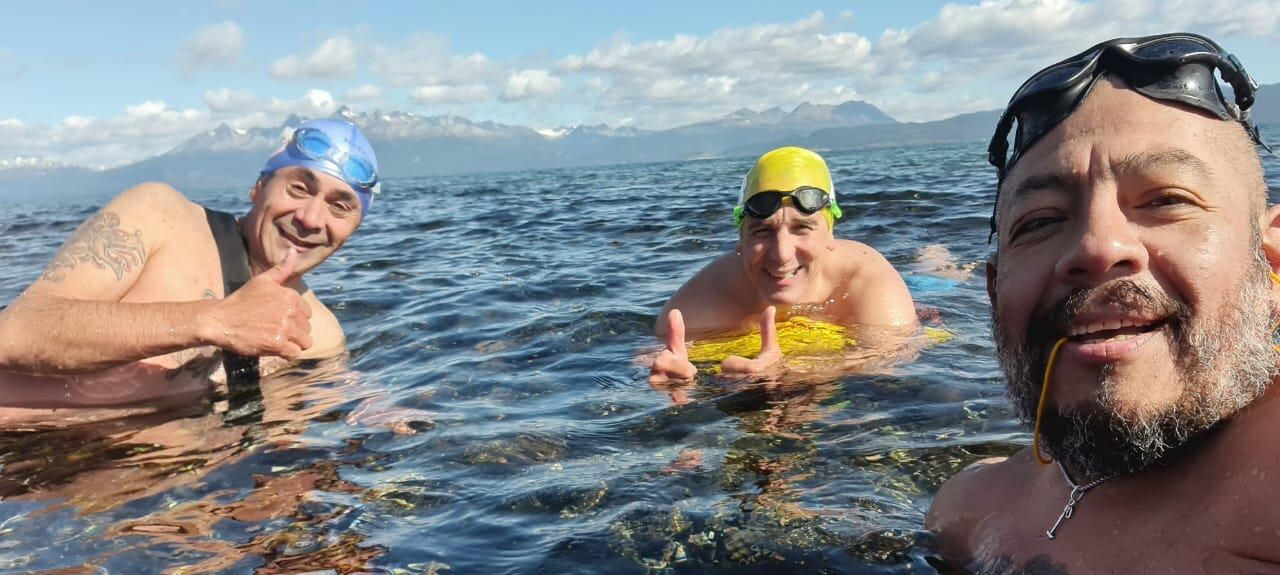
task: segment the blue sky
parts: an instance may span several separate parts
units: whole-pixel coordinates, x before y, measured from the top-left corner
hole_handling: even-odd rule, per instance
[[[736,109],[865,99],[903,121],[931,120],[976,110],[998,108],[1027,73],[1104,38],[1182,29],[1209,34],[1234,51],[1262,84],[1280,82],[1279,1],[1239,0],[1226,9],[1214,0],[1027,0],[868,2],[584,2],[262,2],[217,0],[206,2],[32,2],[10,5],[0,33],[0,160],[21,154],[91,165],[117,165],[165,151],[199,131],[224,123],[239,127],[276,125],[289,114],[328,115],[338,106],[457,115],[542,128],[587,123],[663,128],[724,114]]]

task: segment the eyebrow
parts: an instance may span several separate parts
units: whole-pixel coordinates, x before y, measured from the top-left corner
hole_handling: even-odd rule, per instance
[[[1156,169],[1173,168],[1202,182],[1214,174],[1213,170],[1208,164],[1192,153],[1184,149],[1171,147],[1134,153],[1121,159],[1113,164],[1113,170],[1121,175],[1139,173]]]
[[[1170,147],[1143,151],[1130,154],[1112,163],[1112,171],[1120,177],[1139,174],[1162,168],[1174,168],[1201,183],[1206,182],[1213,173],[1209,165],[1197,156],[1183,149]],[[1062,191],[1075,192],[1079,186],[1079,177],[1071,172],[1065,170],[1057,172],[1032,176],[1020,182],[1010,192],[1010,198],[1001,212],[1001,217],[1022,199],[1037,192],[1058,190]]]
[[[305,180],[308,187],[319,192],[321,191],[320,180],[310,168],[300,170],[300,177]],[[358,201],[358,198],[354,192],[348,189],[342,188],[335,188],[329,192],[335,192],[343,196],[343,199],[350,201]]]
[[[315,174],[308,168],[298,170],[299,177],[305,180],[308,187],[315,188],[319,188],[319,180]]]

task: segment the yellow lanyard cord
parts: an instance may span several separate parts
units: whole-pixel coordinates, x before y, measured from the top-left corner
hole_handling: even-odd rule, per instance
[[[1039,463],[1047,465],[1051,463],[1052,459],[1045,458],[1042,453],[1040,447],[1040,435],[1041,421],[1050,384],[1052,370],[1057,354],[1062,346],[1068,339],[1064,337],[1056,342],[1051,351],[1046,365],[1040,398],[1038,403],[1034,425],[1033,435],[1033,452],[1036,459]]]

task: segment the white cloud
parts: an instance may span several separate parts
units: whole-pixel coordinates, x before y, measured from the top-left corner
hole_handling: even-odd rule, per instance
[[[378,86],[371,84],[365,84],[358,87],[348,90],[345,95],[345,99],[349,102],[363,102],[376,99],[382,94],[381,90]]]
[[[146,101],[125,107],[118,115],[105,119],[71,114],[53,125],[27,125],[15,118],[0,119],[0,157],[31,156],[86,166],[116,166],[164,153],[202,131],[211,129],[222,123],[238,128],[278,126],[287,115],[294,114],[308,118],[332,116],[341,105],[330,92],[318,89],[308,90],[297,99],[263,98],[242,90],[219,89],[207,91],[203,96],[208,109],[173,108],[161,101]]]
[[[544,99],[555,95],[561,90],[562,82],[560,78],[553,76],[545,69],[528,69],[515,72],[509,75],[504,89],[500,97],[504,101],[514,101],[532,99]]]
[[[1231,3],[1229,7],[1217,0],[1166,0],[1160,12],[1169,29],[1198,29],[1213,35],[1246,35],[1262,37],[1273,36],[1280,25],[1280,3],[1273,0],[1258,0]]]
[[[373,56],[372,70],[387,83],[396,86],[439,86],[490,85],[501,78],[501,67],[479,52],[461,55],[451,53],[445,40],[434,35],[416,34],[396,44],[375,46],[372,50]]]
[[[232,20],[220,23],[209,25],[202,28],[184,42],[178,52],[179,62],[183,69],[189,71],[230,66],[235,64],[240,59],[244,46],[244,35],[239,26]]]
[[[112,166],[163,153],[200,130],[208,128],[208,113],[192,109],[174,109],[160,101],[146,101],[126,108],[118,115],[107,120],[71,114],[53,125],[25,125],[20,122],[0,121],[0,130],[5,136],[0,142],[0,157],[31,156],[88,166]]]
[[[356,66],[355,60],[356,48],[352,40],[344,36],[338,36],[327,39],[306,56],[289,56],[275,61],[271,66],[271,75],[277,79],[288,80],[307,78],[326,78],[347,76],[355,72]]]
[[[633,43],[618,35],[608,45],[593,50],[584,56],[570,56],[561,60],[559,64],[564,71],[596,71],[622,73],[654,74],[665,70],[677,75],[696,74],[741,75],[751,73],[843,73],[856,71],[866,66],[871,45],[865,38],[848,32],[823,33],[825,21],[822,12],[815,12],[809,16],[793,23],[760,25],[744,28],[727,28],[718,30],[705,38],[678,34],[670,40]]]
[[[241,90],[224,89],[205,91],[204,100],[210,111],[214,114],[242,113],[252,111],[259,106],[259,99],[250,92]]]
[[[706,36],[679,35],[657,41],[633,42],[620,35],[584,54],[565,56],[555,66],[562,75],[574,74],[584,76],[584,89],[595,94],[598,117],[637,116],[648,127],[662,127],[702,119],[741,107],[768,107],[776,105],[794,105],[806,100],[815,103],[831,103],[832,98],[868,89],[881,81],[878,73],[883,67],[869,40],[855,33],[831,30],[822,12],[816,12],[794,22],[719,29]]]
[[[483,101],[489,97],[489,92],[487,87],[483,85],[462,85],[458,86],[446,85],[425,85],[414,88],[411,93],[411,97],[417,102],[425,104],[457,104]]]
[[[937,16],[909,33],[906,47],[920,56],[951,62],[978,59],[987,63],[1010,66],[1020,73],[1027,72],[1082,50],[1093,44],[1113,37],[1146,35],[1177,30],[1197,31],[1212,36],[1246,35],[1267,36],[1274,33],[1280,20],[1280,2],[1264,0],[1236,4],[1225,10],[1220,2],[1207,0],[1097,0],[1093,2],[1078,0],[986,0],[976,5],[945,5]]]
[[[328,116],[337,110],[338,105],[329,92],[324,90],[316,89],[312,89],[307,91],[299,103],[300,105],[297,111],[300,115],[311,117]]]

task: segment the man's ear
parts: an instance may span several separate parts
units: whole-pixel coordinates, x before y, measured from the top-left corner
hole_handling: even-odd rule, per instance
[[[996,290],[997,276],[997,256],[993,254],[987,258],[985,269],[986,273],[986,286],[991,306],[995,308],[997,304],[997,294]]]
[[[1277,279],[1276,273],[1280,273],[1280,205],[1272,205],[1266,209],[1260,219],[1261,248],[1268,265],[1271,280],[1269,292],[1271,296],[1273,317],[1280,317],[1280,283]]]
[[[1265,210],[1259,223],[1259,227],[1261,234],[1261,248],[1272,272],[1280,273],[1280,205],[1272,205]]]
[[[260,189],[263,185],[264,181],[264,177],[259,177],[251,188],[249,193],[249,197],[251,202],[256,202],[256,197]]]

